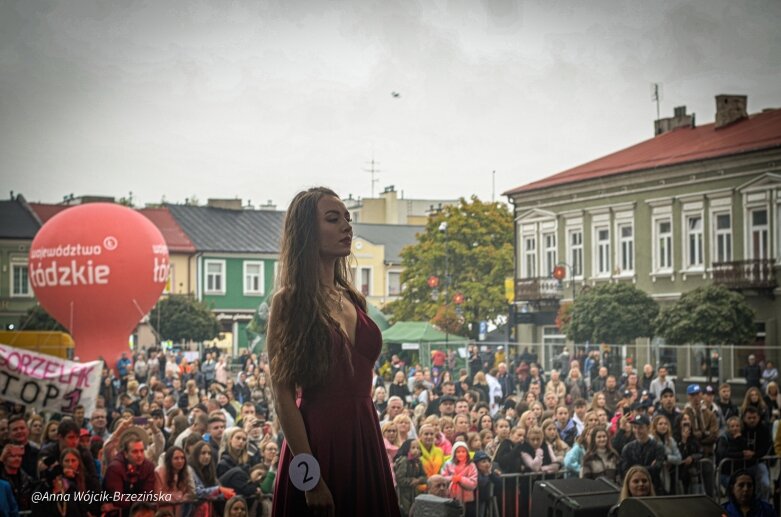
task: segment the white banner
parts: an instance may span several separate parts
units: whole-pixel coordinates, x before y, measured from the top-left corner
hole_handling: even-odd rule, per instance
[[[6,345],[0,344],[0,398],[33,407],[40,411],[64,413],[72,413],[79,404],[84,406],[86,415],[90,415],[94,409],[99,392],[103,365],[101,361],[94,361],[87,363],[79,363]]]

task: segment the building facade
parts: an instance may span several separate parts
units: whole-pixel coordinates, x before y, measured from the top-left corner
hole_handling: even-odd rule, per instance
[[[727,377],[736,375],[749,352],[778,361],[781,344],[781,299],[777,281],[781,262],[781,110],[768,110],[748,116],[745,96],[717,96],[716,123],[695,127],[694,116],[686,114],[685,108],[677,108],[673,118],[656,121],[654,138],[569,170],[505,192],[514,206],[516,221],[516,266],[515,299],[519,342],[536,345],[546,367],[567,341],[554,323],[560,306],[585,288],[605,282],[629,282],[663,304],[674,303],[683,293],[714,282],[742,293],[755,312],[756,342],[745,348],[733,348],[720,356]],[[643,362],[656,360],[676,365],[679,375],[696,375],[697,355],[705,353],[695,345],[677,350],[656,339],[623,345],[622,354]],[[556,265],[566,272],[563,282],[551,277]]]
[[[343,200],[352,217],[354,222],[365,224],[422,225],[427,223],[429,215],[435,211],[440,210],[445,206],[456,204],[459,200],[405,199],[402,190],[401,197],[393,185],[384,188],[378,198],[356,198],[349,197]]]
[[[37,303],[29,280],[28,269],[28,256],[31,243],[42,224],[21,194],[14,196],[12,192],[11,199],[0,201],[0,323],[3,330],[19,329],[20,320],[27,311]]]

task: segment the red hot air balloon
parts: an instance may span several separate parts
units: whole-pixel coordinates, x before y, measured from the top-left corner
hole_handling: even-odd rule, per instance
[[[102,357],[112,366],[122,352],[128,350],[129,336],[142,317],[151,310],[165,286],[170,266],[167,244],[155,225],[140,213],[121,205],[102,203],[91,203],[67,209],[54,216],[40,229],[32,243],[29,256],[29,278],[35,293],[42,306],[70,332],[74,338],[76,354],[83,363]]]

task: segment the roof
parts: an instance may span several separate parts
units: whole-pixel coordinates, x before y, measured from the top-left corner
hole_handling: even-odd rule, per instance
[[[374,244],[385,246],[385,261],[389,263],[401,263],[401,251],[403,247],[417,243],[417,234],[423,232],[425,227],[421,225],[368,224],[356,223],[352,225],[354,238],[362,238]]]
[[[278,254],[284,218],[284,211],[247,210],[235,210],[209,207],[205,206],[166,205],[171,214],[198,251],[261,253]]]
[[[26,204],[26,200],[20,195],[13,199],[0,201],[0,239],[17,239],[32,240],[40,228],[41,224]]]
[[[724,127],[716,129],[714,123],[692,128],[680,128],[619,151],[548,177],[504,192],[508,196],[550,187],[595,179],[624,173],[658,168],[768,149],[781,146],[781,108],[764,111]]]
[[[149,219],[161,232],[170,251],[177,252],[192,253],[196,251],[195,245],[188,237],[166,207],[160,208],[149,208],[139,209],[138,211]]]
[[[68,208],[71,208],[71,205],[36,203],[29,203],[30,208],[33,210],[40,220],[43,225],[50,219],[62,211]]]

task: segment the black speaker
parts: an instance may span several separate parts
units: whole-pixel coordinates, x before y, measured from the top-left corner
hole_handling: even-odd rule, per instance
[[[462,517],[464,513],[464,508],[460,501],[440,497],[428,494],[421,494],[416,497],[409,515],[416,517]]]
[[[727,514],[719,505],[706,495],[686,495],[682,496],[672,496],[641,498],[629,498],[623,501],[619,507],[618,517],[670,517],[675,515],[705,517],[721,517]]]
[[[535,482],[532,495],[531,515],[535,517],[605,517],[612,506],[617,504],[621,490],[614,484],[603,478],[597,480],[572,478]]]

